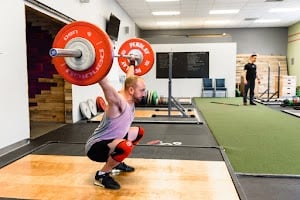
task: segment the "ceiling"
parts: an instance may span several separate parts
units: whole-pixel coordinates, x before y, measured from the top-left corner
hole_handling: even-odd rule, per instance
[[[216,28],[233,28],[256,27],[287,27],[300,21],[300,0],[181,0],[173,2],[146,2],[146,0],[116,0],[119,4],[127,13],[130,16],[140,29],[145,30],[168,29],[193,29]],[[152,11],[180,11],[180,15],[166,16],[156,16],[152,15]],[[238,8],[239,12],[235,14],[209,14],[210,10],[229,10]],[[268,11],[273,8],[277,9],[280,8],[298,8],[298,10],[279,13],[270,12]],[[157,25],[161,21],[165,22],[168,21],[174,21],[180,24],[170,25]],[[257,23],[256,19],[263,20],[276,20],[268,23],[266,22]],[[220,24],[211,24],[212,21],[216,21]]]

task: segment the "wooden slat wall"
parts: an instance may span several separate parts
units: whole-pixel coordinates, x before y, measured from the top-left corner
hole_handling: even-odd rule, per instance
[[[70,82],[65,81],[64,90],[64,94],[65,110],[65,123],[73,123],[72,112],[72,84],[68,83]]]
[[[65,82],[59,75],[54,74],[52,78],[39,78],[38,81],[42,83],[56,83],[57,86],[54,86],[49,89],[51,90],[43,90],[42,89],[41,94],[36,94],[34,98],[30,98],[29,102],[33,103],[36,103],[36,106],[32,106],[28,109],[30,109],[30,120],[35,121],[58,122],[65,122],[65,96],[64,92]]]
[[[257,72],[261,79],[261,84],[257,85],[255,91],[255,97],[259,97],[267,90],[268,86],[268,64],[270,67],[270,79],[269,83],[270,87],[269,90],[270,94],[276,92],[275,89],[275,78],[278,74],[278,67],[280,64],[280,75],[288,75],[288,70],[286,56],[282,56],[262,55],[258,55],[256,64],[257,66]],[[240,88],[241,94],[243,91],[243,85],[241,82],[241,77],[244,67],[244,66],[248,61],[250,54],[238,54],[236,58],[236,82],[238,86],[236,86]],[[263,97],[267,96],[266,95],[266,94],[262,96]]]

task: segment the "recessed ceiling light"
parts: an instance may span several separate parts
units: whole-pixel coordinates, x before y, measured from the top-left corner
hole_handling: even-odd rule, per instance
[[[260,19],[256,17],[247,17],[249,18],[244,18],[245,21],[254,21]]]
[[[161,21],[156,23],[158,24],[156,25],[163,25],[170,26],[175,25],[179,25],[179,22],[177,21]]]
[[[210,20],[203,22],[206,24],[214,25],[218,25],[225,24],[229,22],[229,20]]]
[[[181,13],[178,11],[158,11],[156,12],[152,12],[152,15],[156,15],[157,16],[158,15],[163,16],[174,15],[178,15]]]
[[[300,11],[300,8],[273,8],[268,11],[270,12],[277,13],[292,12]]]
[[[235,14],[239,12],[239,9],[232,9],[230,10],[211,10],[210,9],[209,14]]]
[[[265,2],[280,2],[284,0],[282,0],[265,0]]]
[[[256,23],[273,23],[278,22],[281,20],[279,19],[260,19],[253,21]]]

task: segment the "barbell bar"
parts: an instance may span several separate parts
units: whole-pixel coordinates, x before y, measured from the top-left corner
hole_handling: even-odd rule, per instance
[[[84,55],[87,53],[83,53],[80,49],[71,49],[55,48],[51,48],[49,51],[49,55],[52,57],[71,57],[76,58],[72,61],[80,60],[83,54]],[[141,61],[142,61],[143,57],[139,52],[135,52],[135,54],[125,55],[113,55],[113,57],[121,58],[125,58],[129,60],[135,60],[135,64],[136,66],[140,65]],[[74,66],[74,62],[71,61],[73,60],[65,59],[66,62],[69,67],[75,70],[82,71],[87,69],[91,64],[94,60],[92,59],[84,65],[80,64],[80,65],[76,63]],[[124,65],[127,66],[127,63]]]
[[[49,55],[52,57],[71,57],[80,58],[82,55],[82,51],[78,49],[69,49],[55,48],[51,48],[49,51]],[[113,55],[113,57],[123,57],[128,59],[132,59],[139,60],[140,58],[140,56],[139,55],[135,55],[131,54],[132,55]]]
[[[58,57],[56,56],[65,57],[73,57],[78,58],[82,56],[82,52],[78,49],[69,49],[55,48],[51,48],[49,51],[49,55],[52,57]]]

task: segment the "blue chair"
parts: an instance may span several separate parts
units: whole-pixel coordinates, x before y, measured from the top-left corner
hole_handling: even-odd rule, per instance
[[[223,78],[216,78],[215,81],[215,97],[227,97],[227,89],[225,83],[225,79]]]
[[[208,78],[203,78],[202,92],[201,96],[204,97],[214,97],[214,90],[213,83],[212,79]]]

